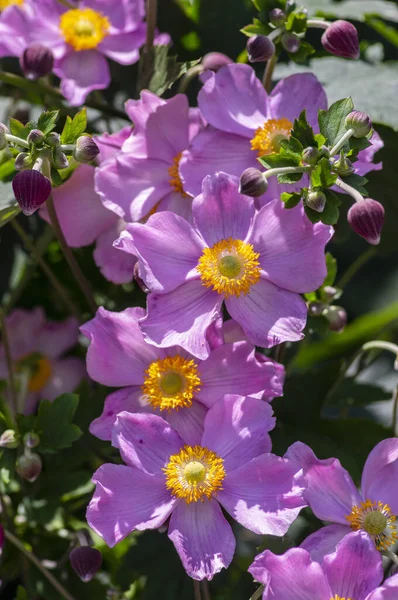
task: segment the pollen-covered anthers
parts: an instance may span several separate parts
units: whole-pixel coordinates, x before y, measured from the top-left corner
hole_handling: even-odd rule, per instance
[[[232,295],[238,296],[242,293],[247,294],[252,286],[258,282],[260,278],[259,254],[254,252],[252,245],[232,238],[229,238],[216,243],[212,248],[205,248],[202,255],[199,260],[197,268],[201,276],[202,283],[207,287],[211,287],[215,291],[228,297]]]
[[[333,596],[330,600],[353,600],[350,598],[340,597],[340,596],[336,594],[337,595]]]
[[[173,496],[185,500],[187,504],[199,501],[204,501],[206,497],[209,499],[222,488],[222,483],[225,477],[224,461],[214,452],[198,445],[192,446],[185,445],[178,454],[171,456],[168,464],[164,469],[166,476],[166,486],[171,492]]]
[[[179,172],[179,163],[181,159],[182,153],[179,153],[173,160],[173,164],[168,170],[170,177],[169,181],[170,185],[176,192],[180,193],[184,198],[189,196],[184,190],[183,186]]]
[[[398,536],[395,523],[397,517],[392,514],[389,506],[380,502],[367,500],[359,506],[353,506],[351,514],[345,517],[349,522],[351,527],[354,531],[363,530],[367,532],[373,539],[378,550],[386,550],[398,540]]]
[[[60,28],[66,42],[72,46],[77,51],[92,49],[98,46],[108,34],[110,27],[110,22],[103,14],[90,8],[84,9],[71,9],[62,14],[60,20]]]
[[[291,130],[293,126],[291,122],[285,118],[280,119],[271,119],[265,122],[263,126],[256,129],[255,134],[251,141],[251,146],[252,150],[257,150],[259,157],[279,151],[281,141],[290,137]]]
[[[8,7],[14,5],[22,5],[24,1],[25,0],[0,0],[0,12],[7,8]]]
[[[196,362],[177,355],[152,362],[144,374],[146,375],[143,387],[143,391],[149,402],[153,407],[162,410],[177,410],[180,408],[186,408],[192,405],[194,394],[199,391],[201,382],[198,372]]]

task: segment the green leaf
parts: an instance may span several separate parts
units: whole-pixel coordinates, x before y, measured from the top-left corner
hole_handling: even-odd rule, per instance
[[[54,188],[58,187],[63,184],[63,180],[58,170],[52,167],[51,170],[51,177],[52,183]]]
[[[294,63],[301,64],[308,64],[308,60],[310,56],[312,56],[316,52],[314,47],[309,43],[303,40],[300,45],[299,50],[295,53],[288,53],[290,58]]]
[[[43,112],[40,116],[37,123],[38,128],[46,135],[50,133],[55,128],[56,124],[59,114],[58,110]]]
[[[15,600],[28,600],[28,596],[26,590],[22,586],[18,586],[16,593]]]
[[[294,121],[292,132],[292,136],[301,142],[304,149],[310,146],[318,147],[318,144],[316,140],[311,126],[308,122],[306,118],[306,112],[307,111],[303,110],[298,119],[297,117]]]
[[[337,179],[337,174],[332,173],[330,164],[328,159],[322,158],[311,173],[311,181],[312,187],[317,188],[328,188],[334,185]]]
[[[146,88],[160,96],[168,89],[193,66],[197,65],[200,60],[184,62],[185,63],[177,62],[176,56],[168,56],[170,45],[155,45],[149,53],[144,53],[141,58],[139,67],[140,69],[140,88]]]
[[[367,190],[365,186],[368,181],[368,179],[367,178],[354,173],[352,173],[352,174],[346,177],[342,177],[343,181],[361,193],[362,195],[367,196]]]
[[[354,106],[351,98],[350,97],[338,101],[332,104],[328,110],[319,110],[318,117],[320,131],[325,138],[328,146],[333,146],[344,134],[346,132],[345,121],[346,116],[353,110]]]
[[[9,126],[10,132],[11,134],[20,138],[26,140],[27,137],[30,131],[30,130],[27,125],[23,125],[23,123],[18,120],[14,118],[10,118],[9,121]]]
[[[82,435],[82,431],[76,425],[72,424],[72,420],[79,402],[79,396],[75,394],[63,394],[57,398],[52,402],[46,400],[42,400],[39,407],[37,419],[35,425],[35,430],[40,437],[40,445],[37,450],[40,452],[53,452],[69,447]]]
[[[281,157],[291,159],[294,161],[297,166],[301,164],[301,160],[303,148],[302,144],[296,139],[291,137],[289,140],[284,139],[280,143],[280,153]]]
[[[334,393],[328,398],[328,406],[340,407],[347,406],[363,406],[371,403],[391,399],[391,393],[376,385],[360,382],[351,377],[345,379],[336,389]]]
[[[301,193],[291,193],[283,192],[281,195],[281,199],[284,204],[285,208],[289,209],[293,208],[300,202],[301,198]]]
[[[394,22],[398,22],[398,8],[393,1],[381,0],[349,0],[336,2],[329,0],[306,0],[305,5],[309,10],[310,14],[322,15],[328,18],[336,18],[349,19],[361,21],[367,20],[367,15],[372,14]]]
[[[298,182],[302,178],[304,173],[300,172],[296,173],[287,173],[281,174],[277,176],[278,182],[284,184],[290,184]]]
[[[337,260],[333,257],[331,253],[327,252],[325,257],[326,261],[327,273],[326,277],[322,285],[322,289],[326,286],[332,286],[335,282],[337,274]]]
[[[304,209],[306,214],[311,223],[315,223],[314,224],[321,221],[321,213],[315,211],[306,205],[305,204]]]
[[[258,160],[264,167],[269,168],[276,168],[292,166],[298,166],[299,163],[295,159],[284,157],[279,153],[277,154],[271,154],[263,156],[258,158]]]
[[[297,34],[304,33],[307,29],[307,12],[293,12],[289,14],[289,15],[286,21],[285,26],[286,30],[290,32],[297,33]]]
[[[21,210],[13,195],[12,191],[10,189],[10,184],[6,184],[0,181],[0,228],[7,224],[11,220],[19,214]]]
[[[73,119],[68,115],[65,122],[63,130],[61,134],[61,144],[72,144],[86,131],[87,125],[87,116],[86,109],[85,107],[75,115]]]
[[[398,47],[398,32],[396,28],[390,26],[382,20],[370,15],[366,15],[365,18],[366,23],[371,27],[378,33],[384,37],[385,39],[396,47]]]
[[[268,26],[257,19],[253,19],[253,23],[246,26],[240,30],[243,34],[249,37],[256,35],[268,35],[272,29]]]

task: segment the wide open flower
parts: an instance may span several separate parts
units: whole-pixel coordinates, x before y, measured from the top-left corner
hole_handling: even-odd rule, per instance
[[[159,349],[145,342],[137,322],[146,315],[144,309],[136,307],[118,313],[99,308],[95,317],[80,328],[91,342],[87,352],[87,369],[91,378],[105,385],[123,387],[107,397],[102,415],[92,422],[90,432],[102,439],[111,439],[113,427],[118,413],[124,411],[135,412],[153,412],[167,420],[184,439],[193,443],[199,443],[203,432],[203,423],[207,410],[218,400],[227,393],[246,395],[258,394],[268,400],[282,394],[283,374],[278,364],[271,361],[261,362],[256,359],[254,347],[245,341],[219,345],[205,361],[199,361],[180,347]],[[272,421],[270,408],[263,408],[268,420]]]
[[[265,403],[257,399],[227,395],[208,411],[200,444],[184,441],[168,423],[158,416],[123,412],[118,415],[114,429],[112,443],[119,448],[123,459],[128,466],[108,464],[102,465],[93,476],[96,490],[87,510],[88,523],[111,547],[135,530],[157,529],[170,517],[167,533],[174,544],[188,574],[195,579],[210,579],[218,572],[229,565],[234,554],[235,540],[230,526],[222,514],[221,506],[236,520],[245,527],[259,534],[284,535],[304,505],[301,495],[299,472],[293,463],[270,453],[271,445],[268,432],[274,425],[264,413]]]
[[[298,441],[288,449],[286,456],[302,467],[305,484],[304,496],[308,504],[319,519],[333,523],[321,529],[307,538],[301,546],[310,552],[313,559],[321,560],[324,555],[334,551],[337,543],[351,531],[361,530],[371,537],[377,549],[385,550],[398,541],[398,535],[395,523],[398,512],[398,439],[392,438],[384,440],[375,446],[366,460],[362,475],[361,492],[358,491],[350,475],[341,465],[338,459],[334,458],[319,460],[308,446]]]
[[[300,548],[289,549],[284,555],[276,555],[267,550],[256,557],[249,570],[256,580],[264,584],[263,600],[395,600],[398,596],[398,575],[391,577],[380,587],[383,577],[382,561],[380,556],[367,536],[362,532],[348,534],[338,545],[335,552],[325,557],[322,563],[313,562],[308,551]]]
[[[192,198],[183,188],[179,173],[179,163],[182,153],[189,145],[191,139],[204,125],[201,115],[197,109],[190,109],[185,95],[179,94],[168,100],[164,100],[149,91],[143,91],[139,101],[129,100],[126,104],[126,111],[135,125],[133,133],[125,142],[122,147],[123,152],[119,153],[98,168],[96,174],[96,190],[100,195],[105,206],[127,221],[139,221],[155,210],[158,211],[169,210],[190,219]]]
[[[6,319],[6,324],[9,338],[10,350],[15,372],[20,384],[20,406],[17,407],[19,412],[29,413],[34,411],[38,401],[42,399],[53,400],[62,393],[73,392],[84,376],[85,371],[83,361],[74,357],[62,358],[66,352],[76,345],[78,334],[78,323],[73,317],[61,322],[47,321],[42,308],[38,307],[30,311],[19,309],[14,310]],[[8,379],[8,371],[4,346],[0,343],[0,379]]]
[[[239,323],[251,342],[262,347],[270,347],[285,341],[294,341],[302,339],[307,313],[306,304],[299,294],[317,289],[323,281],[326,273],[324,249],[333,232],[332,228],[319,224],[310,224],[301,206],[286,211],[279,200],[272,201],[255,214],[254,200],[238,194],[238,180],[222,172],[204,178],[203,194],[195,199],[192,206],[194,226],[175,214],[167,212],[152,215],[145,224],[130,224],[114,245],[137,256],[141,276],[152,293],[147,296],[147,316],[139,322],[147,340],[158,347],[180,345],[195,356],[204,360],[209,354],[209,345],[205,335],[207,327],[220,316],[224,299],[230,316]]]

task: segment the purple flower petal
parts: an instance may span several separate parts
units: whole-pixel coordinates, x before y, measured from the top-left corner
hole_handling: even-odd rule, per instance
[[[136,29],[145,16],[145,9],[144,0],[137,0],[133,1],[129,0],[120,0],[115,4],[114,0],[84,0],[81,4],[81,6],[93,8],[93,10],[100,11],[110,20],[112,26],[111,31],[128,31],[132,29]]]
[[[100,150],[99,159],[101,163],[116,155],[120,151],[123,144],[129,137],[133,130],[131,126],[126,126],[119,131],[112,134],[105,132],[103,134],[92,137]]]
[[[186,571],[191,578],[198,580],[206,579],[211,580],[213,576],[231,563],[235,549],[235,540],[230,526],[224,517],[217,501],[213,500],[188,504],[183,501],[178,502],[171,516],[168,535],[174,544]]]
[[[97,49],[110,59],[123,65],[131,65],[139,60],[139,48],[144,44],[146,35],[146,28],[143,23],[139,28],[134,31],[106,36],[99,45]]]
[[[149,294],[147,298],[147,316],[139,322],[145,338],[149,343],[162,348],[176,345],[180,346],[196,357],[202,360],[206,359],[210,353],[210,347],[206,335],[207,328],[220,316],[222,297],[217,293],[203,287],[199,280],[193,280],[166,294]]]
[[[12,182],[12,186],[15,197],[23,213],[28,216],[32,215],[38,208],[46,202],[51,192],[52,188],[49,179],[40,172],[35,170],[25,170],[16,174]]]
[[[398,574],[397,574],[385,580],[382,586],[378,588],[367,597],[366,600],[395,600],[398,596]]]
[[[13,333],[9,336],[10,353],[13,360],[16,361],[30,354],[36,350],[36,344],[40,334],[46,323],[46,318],[43,310],[40,306],[31,310],[15,309],[6,319],[6,326],[8,331]],[[2,378],[7,379],[8,373],[5,358],[5,353],[4,346],[0,343],[0,360],[4,367],[0,372]]]
[[[188,117],[189,123],[189,138],[190,144],[195,136],[205,128],[207,124],[199,108],[198,107],[189,108],[189,113]]]
[[[45,386],[39,391],[40,398],[52,401],[60,395],[64,393],[69,393],[74,392],[77,387],[86,375],[85,366],[83,360],[73,357],[68,357],[63,359],[52,362],[51,367],[51,375]]]
[[[333,234],[333,228],[320,223],[312,224],[306,216],[302,206],[298,206],[292,209],[285,209],[282,203],[278,200],[273,200],[266,205],[256,214],[251,231],[247,239],[260,254],[260,264],[266,275],[275,285],[294,292],[306,293],[317,289],[323,282],[326,275],[325,246]]]
[[[192,445],[196,444],[200,445],[204,428],[204,420],[207,413],[206,407],[202,404],[194,400],[191,406],[186,408],[181,408],[178,410],[166,411],[162,411],[163,418],[171,425],[187,444]]]
[[[272,118],[276,119],[287,118],[292,124],[304,109],[306,111],[306,116],[308,121],[317,132],[319,130],[318,123],[318,110],[322,109],[326,110],[328,105],[326,94],[319,80],[311,73],[303,73],[289,76],[283,79],[276,85],[269,98],[270,111]]]
[[[376,153],[382,148],[384,147],[384,142],[376,131],[373,131],[373,134],[370,140],[371,146],[359,152],[358,159],[354,164],[355,169],[355,173],[361,175],[365,175],[369,172],[375,170],[382,170],[382,162],[374,163],[372,162]]]
[[[364,500],[379,501],[389,505],[392,514],[398,514],[398,438],[390,438],[382,441],[376,445],[370,453],[367,459],[363,470],[361,486]]]
[[[193,218],[195,225],[202,235],[209,247],[222,240],[229,238],[244,240],[249,230],[255,211],[254,200],[238,193],[239,183],[238,179],[223,172],[219,172],[204,178],[202,188],[202,194],[193,201],[192,208]]]
[[[149,117],[158,107],[166,104],[166,100],[164,100],[148,90],[142,90],[140,94],[140,99],[136,100],[128,99],[125,105],[126,113],[134,124],[134,132],[140,133],[144,133],[147,121]],[[123,151],[127,152],[128,148],[124,146]]]
[[[303,338],[303,330],[306,324],[307,312],[306,304],[298,294],[279,288],[272,283],[261,278],[256,284],[252,286],[249,293],[238,297],[232,296],[226,299],[226,305],[229,313],[241,326],[251,342],[262,347],[271,347],[284,341],[297,341]]]
[[[306,506],[302,496],[302,488],[299,483],[296,465],[287,460],[272,454],[264,454],[255,458],[233,471],[228,471],[223,483],[223,488],[217,494],[218,500],[231,516],[246,528],[259,534],[284,535],[298,515],[301,509]]]
[[[166,421],[157,415],[150,414],[134,414],[124,411],[118,414],[112,433],[112,445],[119,448],[122,458],[127,464],[153,475],[164,478],[163,469],[169,461],[171,455],[178,454],[184,443],[182,439]]]
[[[216,73],[208,71],[202,75],[202,79],[205,83],[198,95],[198,104],[206,121],[214,127],[223,131],[240,135],[249,138],[253,137],[254,130],[261,125],[269,118],[267,104],[267,95],[261,82],[256,76],[254,71],[250,66],[242,64],[231,64],[221,68]]]
[[[365,532],[359,531],[350,533],[339,543],[334,554],[326,556],[322,564],[323,570],[328,580],[331,589],[333,593],[342,598],[351,598],[357,600],[362,600],[381,583],[383,576],[382,560],[380,554],[369,536]]]
[[[202,445],[209,448],[223,458],[225,469],[228,474],[260,455],[270,451],[272,446],[269,433],[275,426],[275,419],[270,405],[254,398],[231,395],[226,395],[223,399],[219,400],[207,413],[202,441]]]
[[[96,50],[86,50],[77,52],[71,52],[65,55],[65,57],[56,62],[54,73],[61,78],[61,91],[64,96],[72,106],[78,106],[83,104],[89,92],[96,89],[106,89],[110,83],[110,73],[108,64],[104,56]]]
[[[107,280],[119,285],[133,281],[134,267],[136,263],[136,258],[124,252],[120,252],[113,244],[120,234],[126,224],[119,218],[115,225],[100,234],[96,241],[96,248],[93,255],[96,264],[100,269],[102,274]]]
[[[134,530],[156,529],[160,527],[169,516],[175,504],[175,500],[165,486],[163,477],[154,477],[140,470],[122,465],[104,464],[94,473],[92,481],[97,485],[94,495],[88,506],[86,516],[89,526],[99,535],[103,538],[108,546],[112,547],[127,536]]]
[[[153,347],[145,343],[138,324],[138,320],[145,315],[145,311],[138,307],[125,309],[119,313],[113,312],[100,307],[94,318],[81,326],[80,330],[91,342],[87,352],[87,370],[91,378],[105,385],[114,386],[141,385],[144,381],[144,372],[157,357],[157,352]]]
[[[309,535],[302,543],[300,546],[309,552],[312,560],[321,563],[326,555],[333,554],[336,550],[337,545],[344,537],[352,532],[351,528],[347,525],[333,525],[335,524],[323,527],[314,533]]]
[[[77,344],[77,342],[79,331],[79,325],[77,319],[71,317],[63,321],[47,321],[40,331],[35,341],[36,346],[36,350],[45,356],[51,358],[57,358]]]
[[[158,106],[148,117],[146,123],[145,133],[148,157],[165,161],[171,167],[173,163],[173,160],[177,158],[179,154],[189,146],[189,109],[188,100],[186,96],[182,94],[177,95],[166,101],[166,103]]]

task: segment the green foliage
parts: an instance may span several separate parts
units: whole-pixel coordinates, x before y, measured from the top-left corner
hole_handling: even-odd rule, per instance
[[[329,160],[326,158],[322,158],[311,172],[311,183],[312,187],[316,189],[320,189],[332,187],[335,183],[337,179],[337,175],[332,172],[331,166]]]
[[[61,144],[74,144],[79,137],[84,134],[87,128],[87,112],[85,107],[80,111],[72,118],[68,115],[67,115],[63,130],[61,134]]]
[[[40,402],[37,419],[35,422],[34,429],[40,437],[40,445],[38,449],[39,452],[52,452],[70,447],[82,434],[80,428],[72,423],[73,418],[78,405],[79,399],[78,394],[63,394],[52,402],[44,400]]]
[[[328,146],[332,146],[343,136],[346,131],[345,122],[345,117],[355,108],[351,98],[345,98],[332,104],[329,109],[325,111],[323,110],[319,111],[319,118],[318,116],[320,131],[324,137]]]
[[[307,111],[303,110],[298,118],[294,120],[293,128],[291,134],[292,136],[300,142],[303,148],[310,147],[318,147],[318,144],[311,126],[308,122],[306,118],[306,112]]]
[[[18,586],[17,591],[15,598],[15,600],[28,600],[28,596],[26,590],[22,586]]]
[[[38,120],[37,125],[38,129],[42,131],[46,135],[55,129],[59,114],[58,110],[43,112],[40,116]]]
[[[291,193],[283,192],[281,195],[281,199],[287,209],[294,208],[300,201],[302,196],[301,193]]]
[[[160,96],[168,89],[193,66],[195,66],[199,61],[178,62],[176,56],[169,56],[169,45],[151,47],[150,53],[143,53],[140,63],[141,71],[140,82],[141,88],[146,88]]]

